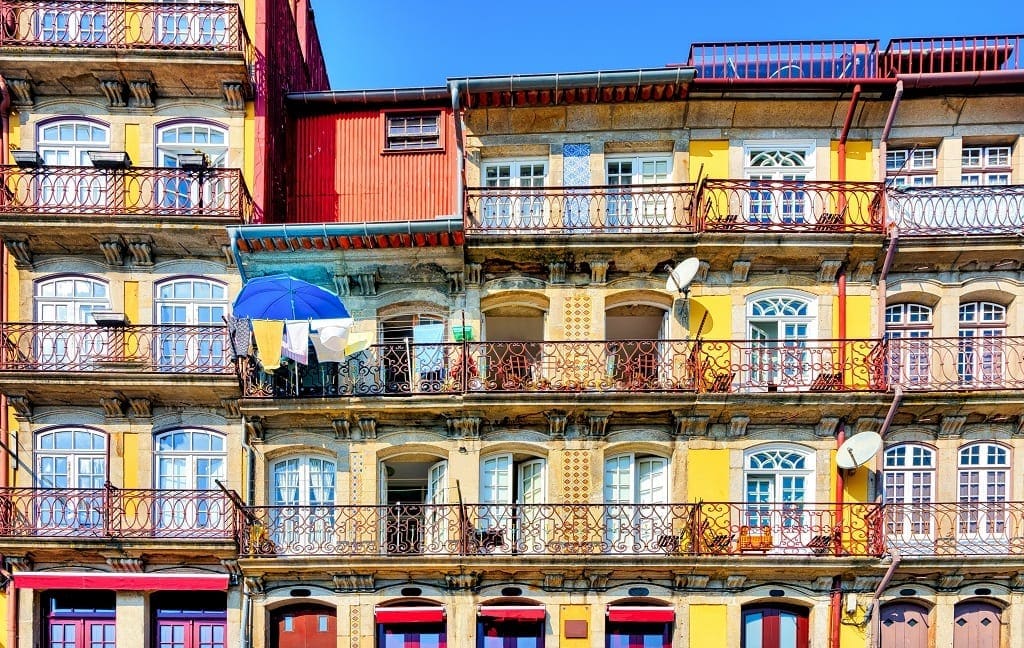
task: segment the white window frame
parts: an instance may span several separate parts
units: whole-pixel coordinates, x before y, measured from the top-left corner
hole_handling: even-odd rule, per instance
[[[796,389],[810,385],[813,378],[812,359],[807,349],[818,334],[818,299],[816,295],[790,290],[778,290],[747,295],[745,313],[745,325],[750,346],[738,350],[744,357],[740,358],[740,365],[748,368],[748,374],[743,382],[753,390]],[[792,314],[767,315],[754,313],[757,304],[777,300],[790,300],[804,304],[807,313],[802,315]],[[767,329],[769,324],[775,327],[775,337],[768,335]]]
[[[891,507],[888,515],[886,532],[889,540],[911,546],[922,543],[930,543],[935,533],[935,519],[931,505],[935,499],[936,487],[936,466],[937,454],[934,448],[917,443],[902,443],[885,448],[883,462],[883,498],[886,505]],[[930,546],[922,550],[931,552]],[[897,488],[901,491],[897,497]]]
[[[47,156],[51,154],[67,153],[72,163],[60,166],[92,166],[91,160],[87,154],[91,151],[108,151],[110,146],[110,126],[89,120],[78,119],[71,117],[48,121],[37,126],[36,137],[36,149],[46,165],[53,166],[59,166],[56,161]],[[79,127],[88,127],[91,132],[101,132],[105,137],[101,140],[90,139],[86,140],[77,137]],[[75,136],[71,139],[63,139],[60,133],[61,127],[71,127]],[[56,139],[47,137],[47,132],[55,128],[58,135]]]
[[[35,286],[35,321],[40,322],[74,324],[94,324],[91,315],[92,310],[110,310],[110,286],[106,281],[85,275],[63,275],[36,281]],[[90,292],[95,292],[96,288],[101,287],[106,296],[78,296],[77,289],[80,282],[90,285]],[[56,309],[63,306],[71,317],[61,319],[44,315],[44,310],[48,308]],[[59,287],[67,284],[71,283],[71,294],[65,297],[59,294]],[[50,287],[54,288],[51,295],[44,295]]]
[[[606,530],[605,541],[610,552],[617,553],[649,552],[657,546],[657,541],[661,536],[672,533],[672,522],[668,504],[671,486],[671,463],[668,457],[645,452],[626,452],[605,457],[603,474]],[[618,472],[618,467],[611,464],[626,461],[625,477],[628,483],[614,483],[611,477]],[[651,494],[644,495],[645,488],[644,484],[645,476],[644,466],[650,467],[645,477],[651,481],[647,488]],[[620,496],[623,488],[629,489],[625,497]]]
[[[500,229],[541,228],[548,222],[550,207],[544,196],[544,188],[547,184],[549,166],[547,158],[509,158],[505,159],[488,159],[481,166],[481,182],[485,195],[481,205],[481,223],[484,228]],[[488,176],[489,172],[507,170],[507,175]],[[525,171],[536,171],[537,166],[541,168],[541,175],[529,174],[524,176]]]
[[[108,479],[108,434],[95,430],[73,426],[45,430],[35,434],[35,482],[38,487],[50,490],[35,502],[33,512],[39,527],[64,528],[96,528],[101,526],[108,506],[103,489]],[[56,466],[62,459],[67,463],[66,485],[55,485]],[[70,434],[70,447],[58,448],[57,435]],[[90,440],[89,447],[79,446],[80,434]],[[44,447],[46,438],[53,438],[49,448]],[[97,466],[103,467],[101,472],[94,471]],[[83,467],[87,467],[89,471],[83,472]]]
[[[186,428],[165,431],[154,436],[154,472],[158,491],[175,491],[174,495],[165,498],[161,495],[157,511],[157,524],[159,528],[173,530],[225,530],[232,513],[220,496],[201,497],[194,494],[181,496],[179,491],[213,491],[217,489],[216,480],[225,480],[227,471],[227,447],[225,435],[209,430]],[[211,463],[219,462],[218,469],[201,474],[197,466],[204,461]],[[168,462],[181,466],[180,474],[167,474],[164,467]],[[180,434],[185,438],[188,447],[177,449],[172,446]],[[209,441],[207,450],[196,449],[198,437],[206,437]],[[170,439],[171,447],[167,449],[161,448],[163,441]],[[219,442],[219,448],[213,448]]]
[[[480,501],[484,505],[480,512],[478,533],[482,550],[489,552],[516,551],[534,553],[545,546],[543,540],[548,536],[543,507],[546,501],[547,460],[540,457],[524,457],[518,460],[512,452],[501,452],[480,457]],[[539,487],[524,501],[525,476],[534,469],[539,470]]]
[[[1007,306],[993,302],[978,300],[961,303],[958,312],[958,332],[959,342],[957,367],[960,381],[965,384],[998,387],[1002,385],[1006,369],[1007,356],[1004,339],[1007,327]],[[969,312],[973,306],[973,315]]]
[[[219,368],[226,365],[228,350],[222,337],[215,332],[210,332],[209,327],[222,326],[230,308],[227,285],[220,281],[204,277],[174,277],[160,282],[154,286],[154,312],[156,324],[166,327],[161,330],[158,342],[159,355],[158,364],[165,368],[206,367]],[[165,308],[174,309],[185,308],[185,321],[166,321]],[[188,284],[190,297],[179,298],[173,297],[175,286]],[[209,286],[211,298],[194,297],[197,285]],[[204,308],[210,310],[209,321],[201,321],[200,314]],[[201,330],[177,330],[173,325],[197,327]],[[170,288],[172,297],[165,297],[161,294],[165,288]],[[221,298],[212,297],[216,290],[220,290]],[[221,319],[216,319],[214,315],[219,308]]]
[[[271,506],[270,532],[273,542],[285,553],[307,550],[312,547],[318,547],[327,542],[334,532],[334,507],[337,496],[337,459],[317,454],[293,454],[277,459],[269,464],[267,485],[269,492],[268,500]],[[314,461],[321,462],[323,466],[315,473],[322,478],[326,477],[319,486],[314,487],[311,477],[314,473],[310,464]],[[293,489],[297,492],[294,501],[291,497],[280,498],[280,489]],[[279,480],[287,475],[294,472],[295,484],[282,484]],[[320,499],[313,500],[310,496],[314,489],[321,490]],[[285,467],[294,462],[294,471]]]
[[[886,177],[893,187],[925,187],[937,185],[937,169],[938,149],[934,147],[924,147],[920,148],[907,147],[889,149],[886,153]]]
[[[108,43],[108,22],[109,16],[105,8],[95,9],[91,8],[87,10],[63,9],[50,9],[34,12],[33,17],[33,39],[60,45],[87,45],[98,46]]]
[[[1007,145],[997,146],[971,146],[962,148],[961,169],[962,167],[961,184],[967,186],[1003,186],[1011,184],[1012,162],[1012,147]]]
[[[917,386],[924,386],[931,382],[931,372],[930,343],[926,340],[932,336],[934,310],[931,306],[914,302],[905,302],[887,306],[885,312],[885,337],[889,340],[898,340],[889,344],[888,371],[893,383],[907,383]]]
[[[401,111],[385,113],[384,120],[385,129],[384,138],[384,150],[391,151],[411,152],[437,150],[443,147],[442,111]],[[434,124],[432,128],[425,120],[433,118]],[[412,124],[412,120],[420,121]]]
[[[765,224],[802,224],[810,222],[813,218],[811,202],[805,191],[800,189],[798,183],[804,181],[813,181],[816,177],[816,145],[814,141],[802,140],[784,141],[763,140],[744,142],[743,153],[744,173],[743,177],[749,181],[751,188],[744,196],[743,217],[747,222]],[[755,163],[758,158],[769,154],[776,160],[776,164],[763,164]],[[790,164],[786,162],[796,156],[801,156],[803,164]],[[780,185],[776,183],[797,183]]]
[[[234,45],[228,40],[230,35],[228,27],[232,20],[230,10],[231,4],[226,3],[223,8],[217,7],[211,11],[208,4],[202,10],[182,10],[180,4],[199,4],[202,0],[155,0],[159,3],[177,5],[172,9],[159,12],[156,17],[156,44],[177,46],[228,47]]]
[[[806,505],[815,503],[815,467],[816,455],[813,449],[791,444],[770,444],[752,447],[746,450],[743,457],[743,493],[744,509],[741,523],[752,543],[761,541],[766,547],[804,545],[809,541],[812,531],[807,519]],[[755,457],[772,455],[777,464],[780,458],[787,460],[796,458],[803,462],[803,468],[789,468],[777,465],[772,466],[754,465]],[[770,531],[773,543],[765,542]],[[796,480],[801,480],[802,486],[798,490]],[[767,492],[762,494],[762,486],[767,486]]]
[[[49,206],[74,207],[85,212],[106,207],[108,203],[107,177],[100,175],[78,174],[56,170],[51,174],[46,172],[47,167],[92,167],[92,162],[89,153],[93,151],[108,151],[110,147],[110,127],[106,124],[71,117],[48,121],[37,126],[36,135],[36,149],[43,162],[35,190],[39,204]],[[65,139],[60,130],[69,127],[72,131],[72,139]],[[89,137],[83,140],[78,137],[81,128],[88,129]],[[47,136],[47,132],[58,134],[55,138]],[[102,139],[94,139],[97,134],[102,135]]]
[[[636,155],[614,154],[605,156],[604,176],[607,192],[605,210],[607,225],[612,227],[647,226],[668,226],[673,212],[672,194],[661,190],[645,190],[643,186],[667,184],[671,182],[673,170],[673,159],[670,153]],[[613,174],[611,166],[628,163],[632,166],[628,183],[620,170]],[[653,174],[645,173],[644,167],[648,164],[664,165],[664,171],[657,169]]]
[[[210,168],[223,168],[227,166],[230,142],[228,127],[205,121],[179,122],[157,126],[156,131],[156,161],[160,168],[180,168],[179,155],[201,153],[208,159]],[[172,177],[161,178],[158,184],[156,205],[160,208],[171,210],[185,210],[191,213],[197,210],[227,208],[232,194],[225,178],[212,177],[201,172],[191,173],[182,172]],[[173,134],[173,142],[164,140]],[[206,142],[197,142],[201,137],[205,137]]]
[[[982,541],[989,552],[999,547],[989,548],[992,541],[1005,541],[1010,521],[1005,505],[1010,500],[1012,483],[1012,452],[1010,448],[994,442],[982,441],[965,445],[958,449],[957,495],[958,509],[958,543],[968,544],[973,540]]]

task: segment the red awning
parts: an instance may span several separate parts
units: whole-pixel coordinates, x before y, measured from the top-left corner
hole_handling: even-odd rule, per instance
[[[445,616],[445,607],[420,606],[418,607],[381,607],[375,608],[375,618],[377,623],[382,624],[425,623],[438,623],[443,621]]]
[[[671,607],[649,606],[609,606],[607,612],[609,621],[618,622],[661,623],[669,623],[674,621],[675,615],[675,609]]]
[[[532,606],[526,605],[520,606],[480,606],[479,611],[479,616],[505,620],[543,620],[546,615],[546,611],[544,607],[539,605]]]
[[[13,576],[15,587],[29,589],[91,589],[147,591],[151,590],[208,591],[227,591],[229,578],[226,574],[187,574],[141,573],[75,572],[15,572]]]

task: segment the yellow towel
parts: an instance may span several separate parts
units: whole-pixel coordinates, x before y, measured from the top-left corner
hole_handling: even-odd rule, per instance
[[[275,370],[280,366],[282,343],[284,328],[284,320],[252,320],[252,326],[257,348],[257,356],[264,370],[269,371]]]

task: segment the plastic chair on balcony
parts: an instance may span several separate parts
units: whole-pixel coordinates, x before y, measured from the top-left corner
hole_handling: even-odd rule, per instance
[[[774,547],[772,531],[771,526],[765,525],[759,527],[746,525],[740,526],[740,533],[737,548],[740,552],[747,552],[760,551],[765,554]]]

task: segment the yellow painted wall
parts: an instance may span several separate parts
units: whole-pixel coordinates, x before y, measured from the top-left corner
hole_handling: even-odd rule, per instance
[[[711,647],[723,647],[729,645],[727,639],[728,615],[728,609],[726,605],[703,604],[691,604],[689,608],[689,636],[688,645],[692,647],[706,646]]]
[[[844,614],[843,623],[840,628],[840,644],[841,648],[862,648],[867,645],[867,625],[860,625],[859,623],[862,619],[865,611],[862,607],[852,616]]]
[[[873,160],[872,141],[860,141],[848,140],[846,146],[846,180],[862,182],[875,180],[876,170]],[[838,179],[838,141],[832,141],[830,157],[830,179]]]
[[[844,381],[857,386],[867,386],[870,377],[866,372],[860,369],[869,365],[869,354],[874,350],[874,344],[869,341],[872,337],[871,326],[873,319],[874,306],[871,295],[847,295],[846,325],[846,339],[852,340],[847,346],[848,366],[859,369],[847,369]],[[832,338],[839,338],[839,300],[835,299],[833,309],[833,315]]]
[[[20,273],[15,265],[13,257],[9,256],[7,265],[8,289],[8,316],[11,321],[22,321],[20,310]],[[31,313],[26,321],[32,321],[32,315]]]
[[[126,123],[124,127],[125,153],[126,151],[134,164],[138,164],[141,159],[140,132],[140,124],[130,123]]]
[[[13,114],[9,120],[9,143],[12,150],[20,148],[21,144],[21,129],[20,120]],[[10,164],[13,160],[13,158],[4,162],[6,164]]]
[[[687,497],[689,501],[697,501],[720,502],[729,501],[729,449],[702,449],[692,448],[688,450],[687,465]]]
[[[730,177],[729,168],[729,144],[727,140],[698,140],[690,142],[689,165],[689,179],[692,183],[696,181],[703,165],[703,176],[711,178],[726,178]]]
[[[732,338],[731,314],[732,310],[732,299],[730,295],[697,296],[690,299],[690,318],[689,327],[692,335],[696,336],[697,330],[706,312],[708,316],[700,333],[700,337],[705,340],[727,340]]]
[[[243,141],[243,158],[242,173],[251,194],[253,191],[253,182],[255,170],[255,115],[253,102],[247,102],[243,130],[244,134]]]
[[[139,323],[141,319],[141,313],[139,307],[139,281],[124,281],[124,312],[132,323]]]
[[[140,473],[139,468],[139,460],[140,456],[139,447],[139,439],[137,433],[126,432],[123,436],[124,466],[124,471],[123,475],[124,487],[128,489],[141,487],[139,477]]]
[[[565,637],[564,624],[566,620],[584,620],[591,623],[591,605],[559,605],[560,628],[558,628],[559,640],[558,645],[562,648],[589,648],[594,630],[592,626],[588,628],[589,637],[585,638],[578,638],[570,639]]]

